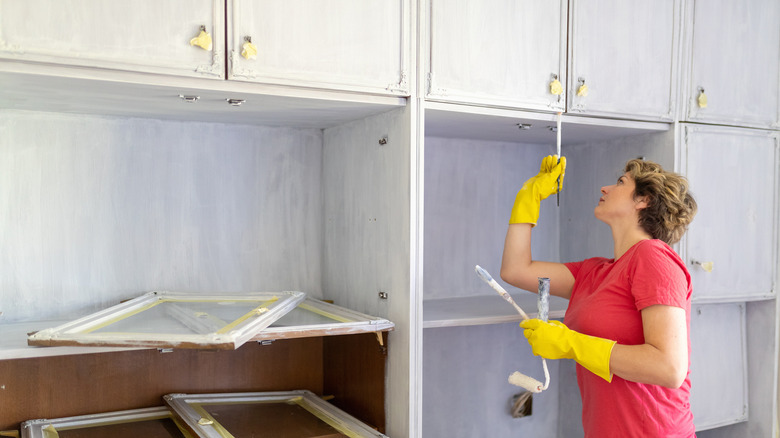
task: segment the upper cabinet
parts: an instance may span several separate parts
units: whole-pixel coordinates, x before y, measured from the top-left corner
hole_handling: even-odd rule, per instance
[[[697,301],[740,301],[773,297],[776,293],[778,217],[778,176],[780,136],[777,132],[753,129],[684,124],[682,128],[681,153],[682,172],[686,174],[698,206],[698,212],[682,242],[682,255],[688,265],[693,280],[693,299]]]
[[[633,118],[649,120],[671,120],[675,117],[676,69],[679,42],[680,0],[662,0],[650,2],[638,0],[571,0],[569,45],[568,111],[622,118]]]
[[[550,83],[555,80],[564,85],[567,4],[566,0],[484,0],[480,1],[458,0],[427,0],[425,4],[427,49],[423,51],[426,65],[425,94],[429,100],[435,100],[563,112],[565,108],[565,94],[550,93]]]
[[[28,61],[210,78],[224,78],[224,0],[135,0],[131,2],[96,2],[88,0],[64,0],[53,2],[45,0],[0,1],[0,59]],[[212,39],[210,45],[206,34]]]
[[[88,0],[65,0],[52,3],[44,0],[0,2],[0,59],[83,67],[93,67],[123,71],[238,80],[273,85],[285,85],[318,89],[368,93],[387,96],[405,96],[409,94],[409,45],[410,15],[409,0],[332,0],[315,2],[302,0],[275,1],[267,0],[141,0],[130,2],[95,2]]]
[[[405,95],[409,95],[409,13],[408,0],[336,0],[318,1],[296,0],[228,0],[228,23],[229,79],[275,84]]]
[[[772,128],[780,128],[780,58],[777,53],[780,42],[780,4],[777,0],[758,0],[746,2],[735,2],[728,0],[712,0],[707,2],[691,1],[687,11],[687,46],[689,62],[686,66],[688,79],[683,95],[687,109],[685,120],[698,122]]]

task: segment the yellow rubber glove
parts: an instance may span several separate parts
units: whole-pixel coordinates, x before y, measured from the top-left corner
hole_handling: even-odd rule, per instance
[[[557,155],[553,155],[546,157],[542,160],[539,173],[535,176],[526,181],[522,188],[518,191],[509,221],[510,224],[519,223],[529,223],[535,226],[538,220],[541,200],[546,198],[552,194],[557,193],[562,186],[565,173],[566,161],[566,157],[561,157],[559,163]],[[560,175],[560,184],[557,180]]]
[[[548,359],[573,359],[587,369],[610,383],[613,377],[609,367],[612,349],[617,342],[611,340],[582,334],[570,329],[562,323],[554,320],[547,322],[537,319],[529,319],[521,322],[520,327],[524,328],[524,334],[532,348],[533,354]]]

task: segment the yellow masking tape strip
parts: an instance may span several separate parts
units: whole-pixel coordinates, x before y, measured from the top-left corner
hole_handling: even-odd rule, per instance
[[[354,322],[354,320],[346,318],[339,316],[318,308],[308,305],[302,302],[298,307],[312,312],[343,323]]]
[[[147,310],[169,300],[159,300],[147,304],[131,312],[121,314],[116,317],[94,326],[81,332],[82,333],[90,333],[127,318]]]
[[[346,430],[332,422],[333,420],[320,411],[316,410],[310,406],[306,403],[302,403],[303,399],[302,398],[298,398],[292,401],[296,402],[300,406],[319,419],[333,427],[340,432],[350,438],[362,438],[362,435],[350,430]]]
[[[7,437],[12,437],[19,438],[20,436],[19,431],[13,430],[9,430],[11,431],[0,431],[0,436]]]
[[[53,425],[49,424],[49,425],[43,428],[42,430],[42,434],[43,438],[58,438],[59,436],[58,432],[57,431],[54,427]]]
[[[188,404],[202,419],[205,419],[211,421],[209,425],[203,427],[213,427],[216,432],[223,438],[236,438],[231,434],[217,421],[206,411],[201,404]]]
[[[216,332],[219,334],[224,334],[231,330],[238,325],[251,317],[261,315],[264,311],[260,309],[266,308],[266,307],[274,302],[278,301],[277,297],[272,298],[272,299],[262,303],[258,306]]]

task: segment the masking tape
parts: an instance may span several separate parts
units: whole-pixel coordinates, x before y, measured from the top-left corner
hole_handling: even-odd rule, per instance
[[[252,317],[263,313],[267,311],[267,306],[277,301],[279,299],[275,297],[263,303],[253,309],[216,332],[219,334],[223,334],[228,332],[241,323],[248,319]]]

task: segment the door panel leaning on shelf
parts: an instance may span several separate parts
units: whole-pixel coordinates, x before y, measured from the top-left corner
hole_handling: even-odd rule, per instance
[[[567,1],[529,0],[428,0],[426,9],[429,16],[425,18],[427,42],[426,52],[428,79],[426,94],[427,99],[543,110],[564,110],[566,95],[550,93],[550,83],[556,79],[564,85]]]
[[[404,95],[409,95],[408,73],[409,69],[409,0],[338,0],[318,1],[296,0],[279,1],[261,0],[228,0],[228,23],[229,79],[274,84]]]
[[[686,120],[690,121],[760,127],[780,127],[780,57],[778,53],[780,41],[780,3],[776,0],[755,0],[747,2],[735,2],[728,0],[690,1],[686,15],[689,19],[687,40],[689,64],[685,66],[689,76],[684,94],[687,107]]]
[[[637,118],[651,120],[671,120],[675,117],[676,69],[679,47],[680,0],[668,0],[649,2],[634,0],[573,0],[570,15],[569,50],[568,111],[623,118]]]
[[[224,78],[224,0],[174,0],[162,2],[155,0],[134,0],[130,2],[97,2],[89,0],[26,0],[0,2],[0,59],[38,62],[212,78]],[[200,35],[201,29],[211,36],[211,45],[205,44],[201,47],[190,43]]]
[[[693,284],[693,300],[698,301],[741,301],[775,296],[778,258],[778,169],[780,133],[750,129],[685,125],[681,129],[682,134],[680,163],[682,171],[687,177],[698,206],[698,212],[682,242],[682,254],[691,273]]]

